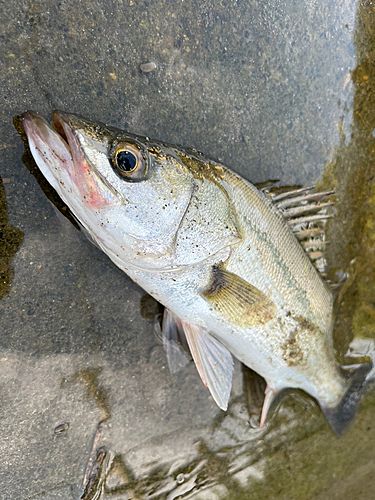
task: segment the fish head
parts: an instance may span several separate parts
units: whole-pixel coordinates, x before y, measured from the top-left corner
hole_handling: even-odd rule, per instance
[[[125,132],[105,125],[92,122],[72,114],[53,112],[51,126],[37,113],[27,112],[21,118],[32,154],[43,175],[57,192],[92,238],[120,267],[133,266],[143,269],[168,267],[172,265],[176,235],[194,191],[194,179],[191,172],[181,160],[172,148],[162,143],[151,142],[148,138]]]

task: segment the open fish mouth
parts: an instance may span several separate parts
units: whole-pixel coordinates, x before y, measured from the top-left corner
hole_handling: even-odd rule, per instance
[[[113,191],[88,160],[80,143],[77,131],[71,122],[79,120],[76,116],[56,111],[52,115],[52,122],[50,126],[46,120],[36,113],[28,111],[21,116],[22,123],[29,143],[31,152],[39,168],[46,179],[64,200],[68,203],[74,197],[78,198],[87,208],[100,209],[116,201]]]

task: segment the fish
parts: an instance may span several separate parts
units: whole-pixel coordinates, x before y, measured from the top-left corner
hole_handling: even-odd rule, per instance
[[[332,337],[334,318],[332,292],[324,279],[324,231],[321,223],[329,218],[330,192],[317,193],[312,187],[295,187],[277,191],[273,186],[274,182],[257,185],[251,183],[220,162],[210,159],[195,149],[169,144],[88,120],[77,115],[58,111],[53,112],[51,124],[35,112],[29,111],[20,116],[31,153],[42,174],[68,207],[92,242],[135,282],[165,307],[161,329],[171,372],[178,370],[184,363],[179,345],[186,344],[203,382],[222,411],[227,409],[232,385],[233,357],[263,377],[267,384],[259,424],[264,427],[285,393],[291,390],[302,390],[317,402],[334,432],[341,434],[354,418],[372,364],[364,363],[343,367],[336,360]]]

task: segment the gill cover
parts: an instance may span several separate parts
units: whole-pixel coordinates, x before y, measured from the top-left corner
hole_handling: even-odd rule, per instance
[[[131,266],[147,270],[165,270],[197,263],[236,243],[240,237],[235,213],[227,194],[218,184],[212,181],[209,162],[182,153],[176,147],[152,142],[145,138],[83,119],[75,115],[58,112],[53,113],[53,128],[37,114],[28,112],[23,115],[23,123],[33,156],[46,179],[54,188],[95,242],[123,269]],[[196,171],[203,171],[205,175],[196,176]]]

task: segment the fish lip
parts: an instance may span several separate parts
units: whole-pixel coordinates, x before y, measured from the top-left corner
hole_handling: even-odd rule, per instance
[[[57,110],[53,110],[51,117],[51,123],[54,130],[60,135],[64,138],[66,135],[66,131],[65,127],[68,127],[70,131],[74,133],[79,127],[78,122],[81,122],[82,126],[84,122],[78,115],[72,114]]]
[[[71,153],[74,159],[74,154],[73,149],[79,150],[79,153],[84,156],[91,170],[113,196],[122,204],[126,204],[127,202],[122,193],[121,193],[111,184],[107,180],[87,157],[80,143],[79,137],[76,131],[81,128],[85,128],[89,127],[96,128],[97,125],[75,114],[63,112],[55,109],[52,113],[51,123],[54,129],[68,145]],[[69,135],[74,139],[69,141]]]
[[[43,133],[43,127],[49,127],[57,133],[64,142],[71,155],[73,152],[74,148],[79,148],[80,153],[84,154],[83,149],[79,143],[77,131],[79,129],[89,125],[94,126],[94,124],[92,124],[78,115],[57,110],[52,111],[51,120],[49,124],[41,115],[36,112],[30,110],[20,115],[21,122],[26,132],[32,128],[34,132]],[[73,142],[69,137],[69,132],[76,141]]]
[[[43,135],[43,129],[52,128],[60,137],[63,141],[68,151],[72,154],[72,148],[70,143],[64,130],[62,123],[64,122],[60,121],[61,112],[54,112],[52,120],[52,127],[41,115],[34,111],[28,110],[20,115],[20,119],[23,127],[28,138],[32,133],[39,135]],[[71,129],[73,133],[73,129],[71,128]]]
[[[91,197],[93,206],[97,208],[103,208],[111,203],[113,205],[116,198],[120,204],[124,204],[128,202],[123,195],[116,190],[88,159],[81,144],[78,130],[90,127],[94,128],[97,125],[76,115],[55,110],[52,114],[50,125],[41,115],[33,111],[27,111],[20,116],[21,122],[27,137],[32,136],[38,136],[43,141],[50,144],[50,139],[47,134],[52,130],[59,136],[72,160],[74,167],[69,173],[73,178],[77,176],[82,178],[82,167],[78,166],[84,162],[87,164],[87,168],[92,172],[99,182],[103,184],[106,189],[111,196],[111,200],[104,198],[102,193],[95,187],[88,193]],[[63,159],[58,157],[60,168],[67,169]],[[82,192],[86,189],[84,186]],[[86,199],[86,195],[82,196]]]
[[[69,122],[65,117],[66,114],[56,110],[52,112],[51,120],[51,124],[54,130],[63,138],[70,148],[69,142],[64,129],[64,125],[69,126],[72,131],[73,131],[72,127],[69,124]]]
[[[92,171],[119,202],[124,205],[128,203],[128,201],[121,192],[120,192],[111,184],[107,180],[87,157],[80,143],[78,135],[76,132],[77,129],[89,127],[96,129],[98,125],[83,118],[76,114],[63,112],[58,110],[52,111],[52,125],[54,129],[68,145],[73,157],[73,153],[72,148],[78,146],[82,155],[84,156]],[[77,143],[71,144],[67,136],[67,128],[75,139]]]
[[[51,125],[54,131],[64,140],[68,147],[71,153],[73,148],[79,146],[80,151],[83,155],[83,148],[79,144],[77,135],[78,135],[76,131],[78,127],[73,125],[72,121],[72,117],[79,118],[75,115],[66,113],[61,111],[56,110],[52,112],[51,119]],[[69,133],[73,134],[71,135],[78,141],[73,145],[72,142],[69,138]]]

